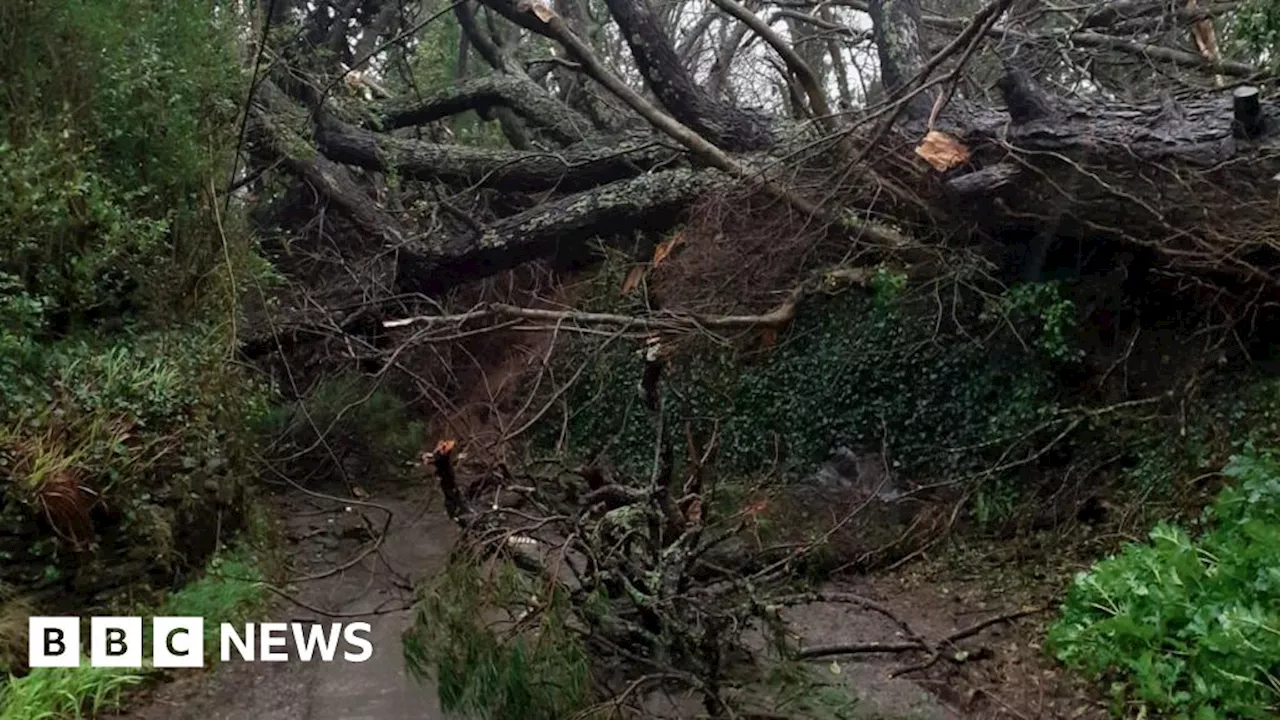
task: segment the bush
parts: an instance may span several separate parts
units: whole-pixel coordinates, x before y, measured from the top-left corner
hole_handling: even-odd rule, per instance
[[[1134,704],[1174,717],[1204,719],[1227,717],[1264,718],[1280,714],[1280,458],[1274,452],[1250,452],[1234,457],[1223,472],[1237,484],[1223,491],[1204,517],[1204,531],[1197,540],[1182,528],[1162,523],[1151,532],[1149,544],[1133,544],[1077,578],[1049,635],[1050,647],[1058,659],[1097,678],[1112,680],[1118,713],[1125,704]]]
[[[0,279],[42,311],[38,330],[59,334],[135,312],[163,322],[174,319],[176,308],[207,305],[211,298],[197,290],[216,290],[229,253],[237,261],[241,245],[234,237],[225,248],[212,215],[210,188],[225,183],[236,136],[237,101],[243,90],[226,7],[215,1],[177,4],[137,0],[60,0],[51,3],[9,2],[0,11],[5,51],[0,63],[6,86],[0,111],[0,215]]]
[[[126,333],[102,339],[84,337],[44,346],[40,356],[31,360],[36,374],[0,374],[0,388],[18,388],[0,404],[0,468],[9,480],[0,493],[0,580],[26,587],[74,573],[105,576],[123,568],[107,562],[85,562],[60,548],[96,554],[100,561],[147,558],[142,570],[171,575],[188,552],[213,550],[213,537],[196,537],[211,530],[209,509],[225,508],[227,528],[232,524],[254,463],[254,427],[265,410],[266,390],[225,362],[218,331],[196,326],[181,332]],[[46,543],[23,533],[29,518],[39,519],[59,540]],[[22,381],[35,376],[45,380],[37,389]],[[120,581],[139,580],[137,573]]]
[[[239,109],[246,89],[236,49],[236,4],[215,0],[181,3],[146,0],[22,0],[0,3],[0,68],[6,83],[0,98],[0,453],[0,586],[21,597],[39,591],[45,612],[61,607],[82,613],[148,594],[147,580],[164,587],[201,565],[219,530],[232,531],[241,513],[241,490],[254,473],[255,427],[268,394],[226,358],[234,343],[237,278],[254,266],[253,241],[234,212],[224,217],[215,191],[226,183],[236,147]]]

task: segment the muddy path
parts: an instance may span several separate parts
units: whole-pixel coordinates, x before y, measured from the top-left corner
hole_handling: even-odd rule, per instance
[[[246,663],[238,660],[182,674],[155,689],[121,718],[138,720],[402,720],[443,717],[434,687],[406,675],[400,634],[411,624],[412,587],[417,581],[442,569],[453,544],[455,529],[425,484],[367,486],[367,503],[390,509],[391,516],[384,540],[371,552],[376,535],[387,522],[387,513],[376,508],[314,495],[286,485],[266,499],[272,515],[281,521],[286,547],[278,549],[288,560],[290,582],[283,589],[295,602],[278,597],[266,620],[285,622],[370,622],[374,655],[365,663],[343,662],[340,657],[331,663]]]
[[[379,552],[369,552],[374,532],[381,530],[387,514],[373,508],[314,496],[287,486],[265,500],[282,524],[293,582],[285,589],[296,602],[280,599],[266,619],[284,622],[332,620],[315,609],[342,616],[340,621],[365,620],[373,626],[374,657],[366,663],[228,663],[177,675],[121,717],[131,720],[413,720],[444,718],[434,687],[406,675],[400,634],[411,624],[412,585],[442,569],[457,534],[435,489],[421,481],[402,485],[369,485],[367,503],[388,508],[393,516]],[[947,657],[926,671],[895,678],[895,671],[920,659],[918,655],[859,653],[815,659],[812,666],[832,684],[840,685],[854,701],[851,717],[882,720],[953,720],[964,717],[985,720],[1092,720],[1106,716],[1093,698],[1059,675],[1039,647],[1047,614],[1038,614],[1007,623],[998,623],[947,649]],[[854,592],[891,607],[915,628],[935,639],[980,620],[1053,602],[1050,587],[1010,588],[992,580],[993,567],[958,573],[945,558],[914,563],[898,572],[832,582],[826,589]],[[850,606],[816,603],[786,613],[802,646],[901,642],[901,633],[883,617]],[[696,698],[655,698],[648,704],[655,717],[688,718],[702,714]],[[1002,557],[991,563],[1008,566]]]

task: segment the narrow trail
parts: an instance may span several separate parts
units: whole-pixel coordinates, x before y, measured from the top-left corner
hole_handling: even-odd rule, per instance
[[[340,656],[332,662],[245,663],[238,660],[183,674],[157,688],[145,701],[119,717],[136,720],[403,720],[442,717],[434,686],[409,678],[404,667],[401,634],[412,621],[410,606],[415,582],[442,569],[457,532],[425,485],[393,486],[370,483],[368,502],[386,507],[394,513],[380,552],[372,553],[348,569],[318,579],[296,582],[287,590],[299,603],[280,599],[267,620],[286,622],[370,622],[375,655],[365,663],[344,662]],[[363,512],[374,529],[382,529],[387,514],[374,508],[359,508],[309,496],[296,489],[286,489],[267,499],[273,513],[283,523],[293,578],[326,574],[360,554],[372,540],[359,514]],[[343,617],[332,618],[305,608],[302,604]]]

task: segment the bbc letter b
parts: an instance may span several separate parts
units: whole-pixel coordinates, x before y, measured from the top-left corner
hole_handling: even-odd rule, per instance
[[[90,653],[91,665],[97,667],[117,667],[138,668],[142,666],[143,624],[142,617],[92,617],[91,622]]]
[[[45,667],[78,667],[80,663],[80,623],[77,617],[46,617],[34,616],[29,618],[28,639],[29,649],[28,664],[30,668]]]

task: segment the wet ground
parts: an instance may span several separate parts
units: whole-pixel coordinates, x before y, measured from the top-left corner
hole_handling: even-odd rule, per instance
[[[457,531],[443,513],[438,493],[423,483],[367,487],[366,504],[317,497],[289,487],[267,501],[283,524],[291,580],[269,618],[280,622],[365,620],[373,626],[374,657],[365,663],[245,663],[236,661],[182,674],[159,686],[122,718],[134,720],[432,720],[443,717],[434,687],[406,675],[400,634],[411,624],[412,585],[443,568]],[[928,657],[918,652],[862,653],[813,661],[818,673],[856,698],[854,718],[903,720],[1103,718],[1106,712],[1054,667],[1039,645],[1050,612],[992,625],[954,644],[939,646],[946,654],[930,668],[895,678],[894,672]],[[942,553],[916,561],[891,574],[850,579],[826,588],[865,596],[889,608],[924,638],[934,641],[978,622],[1029,607],[1050,605],[1057,590],[1054,583],[1017,584],[1005,570],[1019,564],[997,553],[957,566],[955,554]],[[903,633],[884,616],[845,604],[817,603],[787,611],[802,645],[902,643]],[[668,698],[668,709],[654,716],[697,717],[701,706],[692,698]],[[371,504],[389,509],[392,515],[384,541],[372,549],[388,515]]]
[[[136,720],[413,720],[442,717],[434,687],[406,675],[400,634],[411,622],[412,583],[442,568],[454,538],[454,528],[424,485],[369,489],[367,502],[387,508],[392,514],[386,538],[372,553],[373,538],[386,522],[387,514],[377,508],[319,498],[290,487],[268,501],[284,525],[292,581],[285,590],[297,603],[280,597],[270,619],[282,622],[370,622],[374,654],[368,662],[353,663],[337,658],[332,662],[246,663],[238,660],[175,676],[121,718]]]

